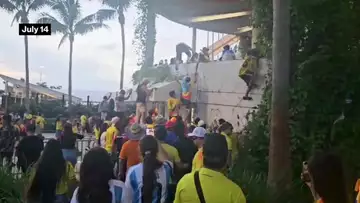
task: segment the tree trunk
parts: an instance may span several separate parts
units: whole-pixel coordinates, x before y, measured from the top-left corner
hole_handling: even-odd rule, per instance
[[[71,113],[72,99],[72,63],[73,51],[73,47],[74,37],[72,36],[70,36],[69,41],[70,41],[70,45],[69,60],[69,67],[68,78],[69,82],[68,87],[68,108],[70,113]]]
[[[29,64],[28,47],[28,36],[26,35],[24,36],[25,52],[25,85],[25,107],[28,113],[29,111],[30,113],[30,100],[29,95],[30,95],[29,78]]]
[[[273,187],[276,191],[281,191],[290,183],[292,174],[291,173],[290,141],[290,130],[288,125],[289,113],[289,97],[288,93],[289,89],[289,78],[290,56],[290,5],[289,0],[273,0],[273,44],[272,59],[273,63],[272,86],[272,101],[271,105],[272,109],[271,122],[271,131],[269,151],[269,161],[268,182],[269,186]]]
[[[124,78],[124,72],[125,56],[125,33],[124,24],[122,23],[120,24],[121,28],[122,46],[122,58],[121,67],[120,84],[120,90],[124,89],[123,88]]]
[[[147,3],[148,9],[147,17],[146,34],[146,45],[145,50],[146,48],[145,56],[145,60],[144,67],[146,68],[150,67],[154,65],[154,52],[156,41],[156,18],[156,14],[153,7],[153,3],[149,2],[151,3]]]

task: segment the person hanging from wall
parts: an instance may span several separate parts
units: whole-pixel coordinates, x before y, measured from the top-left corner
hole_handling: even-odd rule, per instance
[[[169,96],[170,96],[168,100],[167,101],[168,107],[169,119],[172,119],[170,118],[175,117],[179,115],[180,100],[176,98],[176,94],[173,90],[169,92]]]
[[[187,116],[184,117],[185,120],[189,119],[187,118],[190,112],[191,104],[191,90],[190,92],[191,84],[191,78],[189,76],[185,76],[187,77],[184,77],[181,83],[181,95],[180,100],[182,105],[184,106],[187,111]]]
[[[257,57],[258,55],[256,50],[254,49],[248,51],[243,64],[242,65],[239,71],[239,77],[246,83],[247,89],[244,97],[242,98],[245,100],[252,100],[252,97],[249,96],[249,92],[250,93],[252,89],[256,87],[256,84],[254,84],[254,77],[256,73],[257,69],[257,62],[258,58]]]

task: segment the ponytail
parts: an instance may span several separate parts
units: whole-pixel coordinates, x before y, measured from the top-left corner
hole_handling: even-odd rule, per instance
[[[155,170],[156,170],[162,166],[161,162],[157,160],[157,154],[153,152],[149,151],[146,151],[145,154],[143,161],[143,177],[142,198],[142,202],[145,203],[152,203],[154,187],[155,187],[156,177]]]

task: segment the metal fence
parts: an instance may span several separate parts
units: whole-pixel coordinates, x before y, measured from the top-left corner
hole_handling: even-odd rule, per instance
[[[98,145],[97,144],[96,139],[90,136],[85,136],[83,139],[79,140],[76,141],[76,145],[75,145],[78,151],[78,161],[81,161],[86,153],[87,152],[87,148],[89,148],[89,149],[94,147]],[[16,178],[21,177],[22,173],[21,169],[17,166],[18,157],[15,155],[15,149],[10,163],[7,162],[7,160],[3,159],[1,163],[1,166],[6,167],[10,167],[11,172]],[[51,138],[45,138],[44,141],[44,147],[50,139],[53,139]]]

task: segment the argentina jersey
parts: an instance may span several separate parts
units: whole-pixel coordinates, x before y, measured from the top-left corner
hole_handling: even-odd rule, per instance
[[[116,180],[110,180],[109,183],[109,187],[112,194],[112,203],[125,203],[125,185],[122,181]],[[77,196],[79,187],[74,192],[70,203],[78,203]]]
[[[143,185],[142,181],[143,177],[143,162],[132,167],[128,170],[126,179],[125,184],[125,193],[126,203],[142,203],[142,187]],[[172,180],[171,181],[172,171],[173,166],[171,162],[165,161],[161,167],[155,171],[157,179],[157,184],[153,192],[153,198],[152,203],[165,203],[168,193],[168,186]]]

